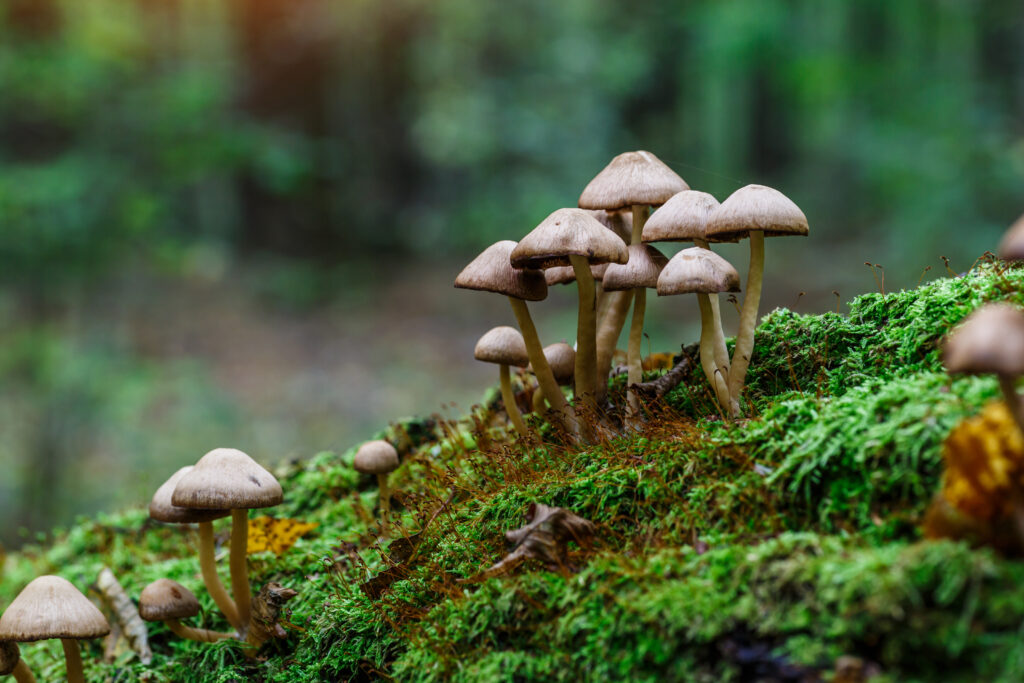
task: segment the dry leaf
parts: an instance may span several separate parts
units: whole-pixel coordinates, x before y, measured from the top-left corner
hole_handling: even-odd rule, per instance
[[[280,624],[282,608],[287,601],[297,596],[298,592],[290,588],[286,588],[277,582],[269,582],[263,586],[259,592],[252,600],[252,614],[246,640],[253,648],[258,648],[269,639],[283,639],[287,637],[287,633]]]
[[[145,623],[141,618],[135,604],[125,591],[109,568],[102,567],[94,587],[111,618],[113,628],[107,644],[106,653],[107,661],[112,661],[117,649],[117,643],[121,635],[143,663],[148,665],[153,657],[148,642],[148,630]]]
[[[317,527],[318,523],[308,523],[293,519],[262,516],[248,520],[248,531],[247,554],[270,551],[280,556],[289,550],[299,538]]]
[[[485,578],[505,573],[526,559],[538,559],[545,563],[549,569],[573,570],[568,561],[568,541],[574,541],[582,548],[589,547],[595,531],[593,523],[565,509],[533,502],[526,513],[527,524],[519,529],[508,531],[505,536],[512,547],[511,552],[503,559],[484,571],[479,578]]]

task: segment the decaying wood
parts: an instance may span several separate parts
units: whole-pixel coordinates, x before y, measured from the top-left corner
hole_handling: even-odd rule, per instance
[[[691,371],[693,366],[693,361],[688,355],[684,354],[680,361],[670,370],[656,379],[646,382],[635,384],[631,386],[637,394],[648,400],[660,399],[681,383]]]
[[[116,647],[118,629],[143,664],[149,664],[153,656],[148,643],[148,630],[145,623],[141,618],[135,604],[124,590],[111,570],[105,567],[100,570],[95,586],[96,592],[109,613],[113,628],[106,650],[107,657],[113,657]]]
[[[247,641],[254,649],[258,648],[272,638],[283,639],[287,637],[287,633],[280,624],[281,611],[285,603],[298,595],[297,591],[283,586],[277,582],[269,582],[263,586],[257,595],[253,598],[250,625],[247,636]]]

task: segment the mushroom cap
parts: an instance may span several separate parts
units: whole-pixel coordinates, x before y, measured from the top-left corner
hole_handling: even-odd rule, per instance
[[[588,213],[606,227],[611,230],[621,238],[628,244],[631,238],[632,228],[632,215],[631,210],[627,209],[612,211],[599,210],[588,210]]]
[[[571,345],[564,342],[558,342],[544,347],[543,352],[557,383],[561,385],[567,385],[572,383],[574,377],[576,352]]]
[[[524,367],[530,362],[523,337],[517,329],[507,326],[499,326],[491,329],[480,338],[475,346],[474,357],[478,360],[486,362]]]
[[[111,628],[102,613],[70,582],[58,576],[41,576],[29,583],[8,607],[0,619],[0,640],[23,642],[60,638],[65,639],[83,639],[100,637],[109,634]]]
[[[740,291],[738,272],[730,263],[716,253],[701,247],[692,247],[680,251],[670,259],[668,263],[662,270],[657,283],[658,296],[691,293],[705,293],[736,292]]]
[[[0,676],[6,676],[12,673],[16,667],[20,659],[20,651],[16,642],[10,641],[0,641]]]
[[[580,208],[613,210],[635,205],[657,206],[663,204],[673,195],[689,188],[686,182],[652,153],[645,151],[633,151],[618,155],[599,173],[590,181],[581,194],[578,204]]]
[[[507,296],[528,301],[539,301],[547,298],[547,287],[543,273],[533,269],[516,269],[511,266],[510,256],[517,243],[510,240],[503,240],[491,245],[480,254],[463,269],[455,280],[455,287],[503,294]]]
[[[716,209],[708,219],[705,231],[706,239],[713,241],[726,241],[737,238],[745,238],[753,231],[762,231],[765,237],[794,235],[805,236],[809,233],[807,218],[795,203],[779,191],[769,187],[753,184],[735,191]]]
[[[397,451],[392,444],[384,440],[373,440],[361,445],[354,458],[354,468],[358,471],[365,474],[383,474],[391,472],[398,468],[400,463]]]
[[[150,518],[161,522],[183,524],[205,522],[224,517],[231,513],[227,510],[210,510],[192,509],[174,506],[171,501],[173,493],[179,481],[192,470],[194,466],[187,466],[178,470],[162,485],[158,488],[151,501],[149,508]]]
[[[1001,240],[998,250],[998,257],[1005,260],[1024,260],[1024,215],[1023,215],[1015,221],[1006,232]]]
[[[629,258],[625,242],[614,233],[606,228],[586,211],[580,209],[564,208],[553,212],[522,240],[512,251],[510,257],[512,266],[516,268],[542,268],[570,265],[570,255],[585,256],[591,265],[609,262],[624,263]]]
[[[155,581],[147,586],[140,595],[138,611],[142,619],[148,621],[160,621],[193,617],[199,614],[200,608],[198,600],[194,594],[182,585],[170,579],[164,578]]]
[[[677,241],[690,241],[706,239],[705,230],[709,217],[719,206],[719,202],[709,193],[693,190],[686,190],[676,194],[654,212],[644,225],[642,235],[642,242]]]
[[[228,448],[218,448],[209,452],[198,461],[192,470],[184,475],[178,483],[172,495],[172,504],[178,507],[227,510],[269,507],[280,504],[283,499],[282,488],[274,476],[241,450]]]
[[[946,336],[942,350],[943,362],[950,373],[993,373],[1007,375],[1024,375],[1024,311],[1007,303],[991,303],[980,307],[964,319],[962,323]]]
[[[629,258],[625,264],[610,264],[603,280],[603,286],[606,291],[624,290],[645,287],[653,288],[657,286],[658,278],[662,270],[668,262],[668,258],[655,248],[646,244],[638,244],[628,246]]]
[[[575,270],[571,265],[547,268],[543,272],[548,286],[552,286],[562,284],[570,284],[576,281]],[[595,280],[602,281],[609,265],[610,264],[605,263],[590,266],[591,273]]]

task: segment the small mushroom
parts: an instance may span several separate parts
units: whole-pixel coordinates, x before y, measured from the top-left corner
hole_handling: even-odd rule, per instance
[[[13,675],[17,683],[35,683],[36,679],[25,663],[20,657],[20,652],[17,643],[10,641],[0,641],[0,677],[9,675]]]
[[[207,452],[177,484],[172,495],[172,505],[179,507],[208,510],[230,510],[232,517],[230,560],[231,586],[238,612],[240,635],[244,636],[249,624],[251,609],[251,590],[248,579],[247,554],[248,524],[248,509],[276,506],[283,501],[283,492],[277,479],[244,452],[230,448],[220,448]]]
[[[78,640],[102,637],[110,633],[110,626],[101,612],[73,585],[65,579],[55,576],[41,576],[29,583],[8,607],[0,619],[0,641],[28,642],[51,639],[60,639],[65,653],[67,680],[71,683],[84,683],[83,665]]]
[[[203,642],[215,642],[219,640],[231,638],[231,634],[212,631],[207,629],[195,628],[181,624],[180,619],[194,617],[199,614],[200,608],[198,600],[194,594],[182,585],[172,580],[164,578],[153,582],[142,591],[139,601],[139,615],[143,620],[153,622],[164,622],[173,633],[183,638]]]
[[[354,459],[354,468],[361,473],[376,475],[378,480],[379,498],[381,512],[382,524],[387,524],[390,508],[390,493],[387,480],[388,474],[398,468],[400,463],[397,451],[392,444],[384,440],[373,440],[365,443],[358,449]]]
[[[546,359],[559,386],[572,386],[575,372],[575,359],[576,353],[572,346],[564,342],[558,342],[547,346],[543,350]],[[539,392],[535,392],[533,402],[534,411],[539,414],[544,412],[543,395]]]
[[[523,337],[517,329],[507,326],[500,326],[491,329],[478,340],[474,352],[475,360],[499,364],[500,384],[503,402],[510,420],[519,434],[527,439],[530,433],[517,406],[512,388],[509,366],[525,367],[529,361]]]

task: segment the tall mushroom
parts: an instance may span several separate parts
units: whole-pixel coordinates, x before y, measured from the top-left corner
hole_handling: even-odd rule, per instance
[[[733,356],[729,368],[730,411],[735,417],[740,414],[740,401],[746,374],[753,350],[755,329],[757,324],[764,266],[764,237],[785,236],[807,236],[809,231],[807,219],[797,205],[779,191],[762,185],[749,185],[734,192],[716,209],[708,220],[705,234],[708,240],[726,241],[736,238],[748,237],[750,241],[750,266]]]
[[[949,373],[996,374],[1004,399],[1011,414],[1024,434],[1024,417],[1014,383],[1024,372],[1024,311],[1007,303],[991,303],[983,306],[972,313],[955,329],[947,335],[943,344],[943,362]]]
[[[509,366],[525,367],[529,362],[524,340],[517,329],[507,326],[500,326],[491,329],[479,339],[474,350],[475,359],[484,362],[499,364],[500,385],[503,402],[510,421],[521,436],[528,439],[530,433],[518,408],[512,388]]]
[[[14,676],[16,683],[35,683],[36,679],[27,665],[20,657],[20,652],[17,643],[10,641],[0,641],[0,677],[10,675]]]
[[[182,585],[172,580],[164,578],[151,583],[142,591],[139,601],[139,615],[143,620],[153,622],[164,622],[172,632],[182,638],[202,642],[215,642],[219,640],[231,638],[231,634],[186,626],[179,621],[183,618],[196,617],[200,611],[200,605],[195,595]]]
[[[376,475],[378,482],[379,503],[381,509],[382,525],[387,525],[390,509],[390,493],[387,480],[388,474],[397,469],[400,463],[399,457],[396,449],[390,442],[383,440],[373,440],[361,445],[354,457],[354,468],[361,473]]]
[[[644,244],[629,245],[629,260],[624,264],[610,264],[605,274],[604,285],[605,291],[615,291],[630,290],[634,292],[633,315],[629,337],[627,356],[628,378],[628,388],[627,397],[629,414],[634,416],[639,413],[639,401],[633,390],[632,385],[642,382],[642,369],[641,350],[643,326],[646,304],[646,288],[657,288],[658,277],[668,260],[662,253],[655,248]]]
[[[712,390],[724,412],[729,410],[729,395],[727,386],[714,361],[715,329],[716,323],[713,318],[710,302],[710,294],[739,291],[739,275],[733,266],[720,256],[703,247],[692,247],[678,252],[662,270],[657,283],[658,296],[697,293],[701,314],[700,356],[702,368]]]
[[[149,508],[150,517],[156,521],[175,524],[197,523],[199,532],[199,556],[201,573],[205,587],[217,606],[231,625],[238,630],[243,630],[244,625],[239,618],[237,607],[222,583],[216,568],[214,535],[212,521],[227,516],[231,513],[227,510],[203,510],[178,507],[171,504],[173,493],[179,481],[192,470],[193,466],[187,466],[178,470],[157,490],[152,499]]]
[[[0,641],[27,642],[60,638],[65,653],[67,680],[71,683],[84,683],[83,665],[78,640],[102,637],[110,633],[110,626],[101,612],[73,585],[65,579],[55,576],[41,576],[29,583],[8,607],[0,619]]]
[[[571,264],[575,272],[579,297],[575,381],[576,397],[596,409],[597,370],[596,365],[596,295],[591,267],[604,263],[624,263],[628,258],[628,251],[624,242],[585,211],[578,209],[559,209],[551,214],[519,242],[510,255],[512,267],[523,269],[543,269]]]
[[[276,478],[245,453],[237,449],[217,448],[204,455],[191,470],[180,479],[172,495],[172,504],[177,507],[208,510],[230,510],[232,517],[230,556],[230,571],[232,591],[237,608],[241,636],[247,632],[251,613],[251,590],[248,579],[247,554],[248,524],[248,509],[276,506],[283,501],[283,490]]]
[[[542,392],[549,404],[558,414],[552,420],[557,427],[578,433],[574,412],[559,388],[544,357],[542,347],[526,301],[539,301],[547,298],[547,287],[543,273],[535,269],[513,269],[510,262],[510,254],[517,245],[515,241],[505,240],[496,243],[487,248],[460,272],[455,281],[455,287],[504,294],[510,302],[525,343],[530,361]]]

